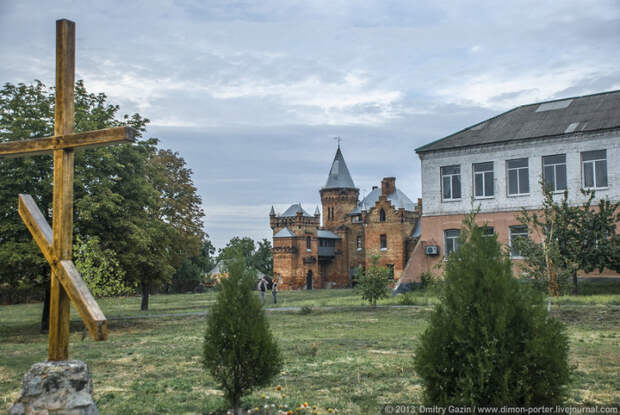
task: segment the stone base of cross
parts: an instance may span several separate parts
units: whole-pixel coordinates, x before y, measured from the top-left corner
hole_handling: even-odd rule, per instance
[[[48,153],[53,153],[54,160],[52,226],[50,227],[30,195],[20,194],[18,200],[18,212],[50,265],[52,271],[50,295],[50,312],[48,361],[67,360],[69,347],[70,304],[73,303],[92,336],[96,340],[105,340],[107,336],[106,318],[81,277],[72,260],[73,190],[74,154],[75,149],[129,142],[133,142],[136,132],[130,127],[120,127],[74,134],[75,23],[62,18],[56,22],[56,86],[54,136],[46,138],[0,143],[0,157],[17,157]]]

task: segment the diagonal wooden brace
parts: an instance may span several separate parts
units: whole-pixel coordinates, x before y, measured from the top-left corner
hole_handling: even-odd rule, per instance
[[[72,260],[58,260],[52,248],[52,230],[34,201],[30,195],[20,194],[19,199],[18,212],[55,273],[58,277],[67,294],[82,318],[92,337],[96,340],[105,340],[107,336],[107,323],[106,318],[81,277]]]

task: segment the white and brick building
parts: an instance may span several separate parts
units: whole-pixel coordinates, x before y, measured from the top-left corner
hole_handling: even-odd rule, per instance
[[[421,162],[423,212],[418,233],[420,237],[405,271],[403,281],[418,281],[422,272],[430,270],[454,248],[464,215],[471,211],[472,203],[481,210],[476,222],[488,224],[498,236],[498,240],[509,245],[511,239],[528,233],[516,219],[522,209],[537,210],[542,207],[543,195],[540,183],[541,179],[561,198],[567,189],[570,203],[577,204],[584,202],[581,188],[596,189],[596,199],[607,198],[612,201],[620,201],[620,91],[604,93],[521,106],[451,135],[416,149]],[[430,246],[438,247],[436,256],[433,248],[426,250]],[[513,257],[518,259],[518,252],[512,250]]]

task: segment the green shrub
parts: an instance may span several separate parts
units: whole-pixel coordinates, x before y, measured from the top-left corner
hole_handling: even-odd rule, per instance
[[[235,415],[240,413],[240,398],[255,388],[266,385],[281,370],[282,360],[279,348],[271,332],[259,299],[254,291],[256,278],[255,273],[247,269],[243,257],[239,256],[227,263],[228,278],[221,279],[221,290],[217,296],[216,301],[207,316],[207,323],[203,351],[203,365],[220,385],[225,397],[233,407]]]
[[[299,314],[304,315],[311,314],[313,311],[313,305],[305,305],[301,307],[299,311]]]
[[[391,280],[391,271],[386,267],[379,266],[378,263],[380,257],[377,255],[372,255],[370,267],[365,271],[362,267],[358,267],[355,272],[355,278],[357,283],[355,286],[355,290],[361,294],[363,300],[368,301],[374,307],[376,306],[377,300],[388,297],[388,287]]]
[[[548,405],[562,402],[569,379],[568,355],[568,342],[563,325],[548,315],[545,309],[542,295],[521,284],[512,276],[510,259],[494,237],[484,237],[481,228],[475,225],[473,213],[466,218],[459,243],[459,249],[450,256],[446,264],[445,285],[439,303],[431,314],[430,324],[422,336],[415,355],[414,366],[422,381],[425,401],[436,405],[491,406],[517,406]]]

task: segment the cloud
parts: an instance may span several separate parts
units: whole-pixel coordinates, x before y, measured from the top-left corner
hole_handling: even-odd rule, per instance
[[[463,105],[474,105],[486,108],[502,110],[525,104],[549,99],[556,96],[559,92],[567,90],[586,79],[606,77],[615,72],[620,75],[616,68],[604,65],[592,66],[573,65],[563,68],[557,68],[554,72],[545,68],[541,69],[527,70],[508,78],[505,74],[492,71],[478,75],[474,75],[440,89],[436,92],[443,101]],[[601,92],[594,90],[590,90],[583,93]]]

